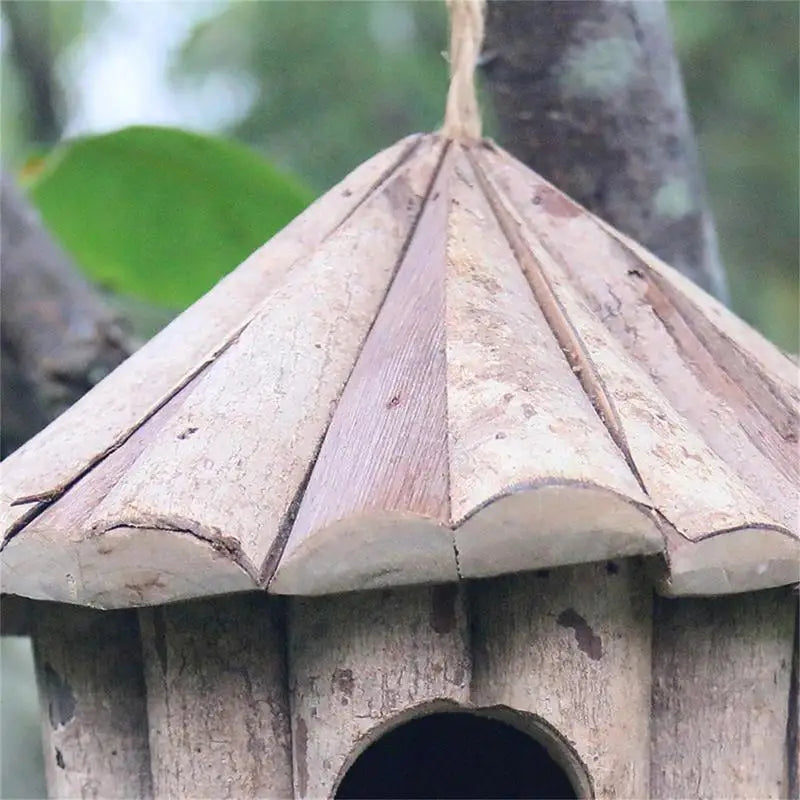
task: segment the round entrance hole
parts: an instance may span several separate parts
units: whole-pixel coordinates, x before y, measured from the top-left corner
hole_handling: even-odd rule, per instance
[[[335,797],[345,799],[370,798],[374,799],[449,798],[552,798],[578,798],[577,794],[566,772],[537,740],[515,727],[496,719],[463,712],[444,712],[420,717],[395,727],[367,748],[355,761],[342,779]]]

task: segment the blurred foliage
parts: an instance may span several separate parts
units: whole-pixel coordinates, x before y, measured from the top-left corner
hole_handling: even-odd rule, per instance
[[[446,86],[446,17],[443,3],[376,0],[369,2],[313,0],[309,2],[218,2],[218,10],[196,25],[172,63],[171,80],[180,87],[233,84],[247,87],[245,109],[222,131],[263,151],[271,161],[297,174],[318,192],[328,187],[365,158],[410,131],[435,129],[440,123]],[[672,0],[669,5],[724,257],[729,273],[734,309],[786,349],[798,350],[798,18],[799,4],[753,0],[707,2]],[[38,30],[54,65],[87,43],[101,21],[113,16],[113,5],[105,2],[32,2],[4,0],[2,150],[4,159],[21,163],[25,145],[44,140],[31,126],[31,97],[8,42],[7,8],[20,6],[29,30]],[[77,89],[52,68],[58,119],[63,123]]]
[[[309,190],[275,169],[256,153],[231,141],[168,128],[137,126],[109,134],[75,139],[56,147],[30,180],[29,191],[47,226],[84,269],[103,288],[178,310],[190,304],[294,217],[314,198]]]
[[[2,113],[0,117],[0,136],[3,158],[18,160],[29,153],[32,147],[51,145],[57,141],[69,113],[69,107],[78,89],[62,79],[59,62],[84,44],[88,36],[104,19],[108,11],[107,0],[72,0],[68,2],[53,0],[3,0],[0,9],[2,13],[2,69],[0,73],[0,95],[2,99]]]
[[[670,3],[675,38],[716,219],[722,253],[728,268],[733,306],[737,312],[779,344],[796,353],[798,349],[798,273],[798,221],[800,217],[798,194],[800,115],[798,104],[800,73],[798,35],[800,31],[800,3],[755,1],[730,3],[681,1]]]
[[[202,80],[215,70],[252,80],[258,91],[247,114],[228,131],[235,137],[263,148],[279,163],[297,171],[318,190],[327,188],[372,154],[415,130],[433,130],[441,124],[447,85],[447,69],[442,52],[446,46],[446,16],[444,2],[325,2],[308,2],[232,3],[217,16],[200,24],[185,45],[172,73],[176,81]]]

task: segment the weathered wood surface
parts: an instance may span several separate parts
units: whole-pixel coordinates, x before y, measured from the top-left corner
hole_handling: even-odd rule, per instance
[[[182,597],[253,588],[279,539],[312,463],[336,402],[385,293],[403,245],[414,222],[439,153],[437,142],[427,141],[425,154],[396,171],[328,240],[327,247],[295,266],[262,310],[202,375],[190,382],[120,448],[113,452],[74,489],[79,504],[92,506],[86,523],[48,508],[22,535],[11,539],[3,554],[8,572],[25,580],[39,558],[53,569],[33,569],[37,597],[103,605],[140,605]],[[273,341],[290,341],[291,347],[273,347]],[[92,491],[92,481],[102,482],[102,491]],[[375,234],[366,238],[361,233],[365,227]],[[122,586],[116,578],[127,572]]]
[[[405,158],[419,137],[408,137],[364,163],[252,255],[247,260],[125,362],[112,375],[4,461],[3,478],[5,493],[13,500],[30,496],[51,497],[121,442],[172,393],[218,355],[236,333],[245,326],[257,308],[270,297],[297,260],[313,252],[363,201],[390,171]],[[40,464],[47,463],[47,470],[43,472]]]
[[[652,596],[637,558],[474,582],[470,588],[474,660],[471,701],[477,706],[505,706],[540,716],[564,737],[587,770],[595,798],[639,798],[648,797],[650,765],[649,747],[651,691]]]
[[[307,219],[289,243],[305,256],[286,264],[278,235],[278,265],[264,277],[262,296],[225,340],[132,436],[108,453],[56,502],[9,507],[7,494],[35,475],[14,462],[4,500],[13,533],[3,553],[4,580],[15,593],[108,606],[156,603],[171,599],[267,586],[273,593],[310,594],[479,576],[662,551],[670,567],[662,588],[673,594],[732,593],[797,582],[800,576],[797,366],[704,293],[489,142],[468,147],[433,136],[415,139],[347,180],[363,195],[342,218],[336,197],[323,202],[315,235]]]
[[[143,676],[138,622],[135,611],[98,612],[73,606],[45,604],[35,616],[34,653],[41,706],[44,753],[48,794],[52,798],[105,800],[109,798],[151,798],[152,792],[149,757],[145,685]]]
[[[450,529],[444,322],[444,256],[448,208],[448,183],[453,155],[452,149],[444,159],[392,285],[370,331],[342,395],[310,477],[287,546],[271,584],[272,591],[305,594],[458,579]]]
[[[94,468],[80,484],[80,491],[69,491],[29,524],[23,535],[9,540],[3,552],[4,576],[3,587],[8,593],[27,586],[27,594],[34,597],[98,607],[139,606],[192,596],[256,588],[257,584],[230,556],[222,540],[203,540],[186,530],[159,530],[155,528],[118,526],[97,535],[97,508],[181,406],[195,384],[191,382],[156,415],[148,420],[121,446]],[[120,584],[119,575],[126,576]]]
[[[594,370],[594,379],[611,407],[604,421],[616,420],[620,433],[617,438],[659,512],[681,535],[667,538],[672,572],[667,590],[677,593],[726,593],[790,583],[800,578],[800,548],[797,537],[797,390],[790,386],[796,367],[776,348],[679,274],[581,209],[577,204],[502,152],[484,148],[479,154],[489,182],[488,190],[502,209],[510,239],[520,238],[518,257],[533,281],[543,275],[583,346]],[[704,335],[682,340],[649,285],[664,284],[668,277],[676,285],[669,291],[673,304],[679,296],[686,333],[702,328]]]
[[[286,798],[293,797],[283,608],[281,600],[260,594],[245,595],[184,603],[140,611],[147,694],[149,738],[154,795],[159,798]]]
[[[469,703],[471,662],[463,587],[448,585],[384,590],[319,598],[294,598],[290,601],[289,632],[289,662],[295,798],[331,797],[348,767],[362,751],[391,725],[430,709]]]
[[[790,688],[797,595],[786,588],[722,598],[656,599],[654,621],[653,674],[653,707],[650,796],[654,798],[789,798],[788,772],[790,756],[787,739]]]
[[[447,324],[448,410],[452,515],[461,574],[467,578],[633,554],[659,552],[663,541],[646,506],[650,504],[579,382],[525,276],[472,167],[462,151],[452,176],[447,262]]]
[[[784,524],[789,525],[796,510],[798,467],[792,432],[797,430],[796,388],[797,370],[776,348],[742,324],[722,306],[685,279],[665,297],[666,277],[681,278],[647,252],[594,218],[531,171],[521,172],[518,164],[502,153],[486,152],[482,160],[505,198],[509,199],[537,241],[558,258],[558,263],[594,313],[633,360],[645,368],[662,394],[752,490],[764,494]],[[724,352],[739,359],[738,369],[727,370],[723,361],[719,363],[696,332],[705,314],[723,328],[722,335],[731,341]],[[737,355],[736,339],[745,342],[754,359],[748,364]],[[698,307],[698,312],[681,311],[673,304],[682,296]],[[786,397],[779,402],[766,388],[774,384]],[[762,477],[767,470],[775,470],[774,480],[765,482]],[[757,397],[749,397],[741,385],[751,385]],[[764,413],[774,407],[773,422]],[[775,419],[781,408],[784,416]]]
[[[107,529],[118,524],[157,526],[160,520],[172,521],[207,538],[222,535],[256,579],[274,568],[310,469],[363,342],[383,300],[403,246],[416,219],[440,150],[435,140],[424,142],[420,156],[397,170],[313,255],[295,266],[256,317],[216,362],[156,441],[109,494],[96,512]]]

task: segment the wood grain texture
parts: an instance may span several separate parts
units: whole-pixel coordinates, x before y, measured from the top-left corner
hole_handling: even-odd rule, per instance
[[[447,248],[447,389],[452,515],[462,576],[481,576],[638,553],[659,552],[664,542],[647,508],[648,501],[575,375],[534,296],[467,158],[461,153],[453,169]]]
[[[146,682],[150,748],[154,793],[157,798],[288,798],[293,796],[282,602],[261,594],[247,594],[238,596],[170,605],[140,611]]]
[[[366,340],[337,407],[303,497],[287,546],[270,586],[275,593],[308,594],[458,578],[449,520],[444,324],[444,259],[448,206],[448,183],[453,152],[446,155],[392,285]]]
[[[3,569],[3,589],[9,592],[18,591],[36,599],[75,603],[100,608],[137,606],[201,595],[251,589],[257,586],[255,579],[239,562],[236,551],[221,537],[204,539],[187,530],[176,530],[175,521],[166,521],[154,527],[119,526],[97,532],[96,508],[157,436],[196,386],[196,379],[182,389],[159,413],[148,420],[120,447],[102,461],[80,482],[47,508],[6,544],[0,558]]]
[[[195,344],[172,348],[184,365],[165,390],[161,374],[171,339],[161,339],[159,353],[110,379],[122,395],[146,399],[101,407],[106,389],[98,388],[76,428],[60,437],[57,426],[25,455],[8,461],[0,513],[9,525],[3,559],[5,589],[34,597],[107,606],[139,605],[266,586],[274,593],[313,594],[481,576],[663,551],[670,569],[660,589],[671,594],[735,593],[800,580],[797,366],[704,293],[488,142],[467,147],[425,135],[402,143],[365,165],[268,245],[198,304],[171,334],[193,340],[203,313],[209,325]],[[32,489],[46,457],[53,436],[53,489],[37,495]],[[96,452],[87,462],[80,447],[62,459],[82,430]],[[251,292],[235,324],[229,306],[246,287]],[[159,393],[135,389],[153,369]],[[83,458],[65,485],[57,476]],[[15,506],[25,486],[34,494]]]
[[[289,658],[295,798],[332,797],[341,777],[360,753],[389,727],[426,710],[465,704],[469,701],[470,669],[467,620],[463,590],[454,585],[402,588],[319,598],[292,598],[290,602]]]
[[[656,599],[654,622],[651,798],[782,798],[788,796],[787,755],[787,730],[796,598],[787,588],[732,597],[701,599]]]
[[[735,467],[742,457],[727,459],[731,445],[724,446],[720,455],[695,426],[696,413],[688,419],[671,402],[683,385],[672,377],[668,395],[654,382],[648,360],[642,363],[618,339],[637,341],[636,318],[624,317],[635,304],[614,294],[643,273],[617,254],[615,269],[627,269],[626,280],[618,274],[606,279],[615,302],[588,302],[582,281],[595,286],[613,259],[596,258],[595,240],[584,237],[582,254],[573,251],[565,258],[559,250],[563,243],[582,240],[568,235],[552,219],[585,220],[597,226],[577,205],[540,182],[531,199],[531,184],[515,165],[498,165],[498,156],[489,152],[484,157],[495,197],[509,217],[507,226],[519,231],[526,251],[517,254],[527,270],[545,278],[571,327],[575,330],[614,410],[622,435],[622,446],[659,512],[686,540],[710,540],[701,548],[681,550],[682,559],[674,559],[682,575],[691,575],[685,585],[678,575],[671,590],[678,592],[722,593],[785,583],[795,579],[800,552],[794,531],[781,524],[788,515],[776,513],[757,487],[775,478],[785,485],[784,461],[760,459],[756,478],[751,470],[742,477]],[[651,319],[642,332],[649,335],[650,362],[658,358],[656,343],[674,344],[671,335]],[[723,397],[705,397],[705,413],[715,413]],[[722,541],[710,541],[728,531],[738,539],[728,549]],[[779,511],[784,511],[798,491],[792,487],[781,499]],[[617,316],[622,316],[626,338],[608,323]],[[716,444],[726,435],[716,419],[714,437]],[[713,559],[720,559],[716,569],[707,569]],[[530,216],[537,218],[537,225],[527,224]],[[545,207],[543,214],[528,208]],[[693,566],[691,553],[696,553],[697,563]],[[686,353],[680,359],[692,361]],[[549,238],[539,233],[549,230]]]
[[[699,326],[707,326],[703,314],[728,318],[731,314],[688,282],[681,283],[681,292],[666,293],[667,282],[647,265],[651,263],[670,274],[674,272],[637,246],[624,239],[536,175],[502,154],[482,153],[493,178],[524,219],[526,225],[556,257],[595,314],[633,360],[645,368],[673,407],[692,424],[719,456],[732,466],[750,489],[765,496],[787,526],[793,524],[796,510],[798,468],[797,449],[790,434],[794,427],[790,398],[783,400],[784,417],[774,422],[764,414],[769,402],[770,380],[757,381],[762,388],[756,402],[743,390],[739,379],[742,371],[729,373],[695,333]],[[797,370],[786,357],[754,331],[738,322],[737,328],[747,346],[770,355],[780,386],[797,380]],[[702,301],[693,314],[679,297],[696,297]],[[772,481],[762,479],[769,470],[775,472]],[[739,352],[731,337],[728,350]],[[752,384],[754,379],[744,377],[742,382]]]
[[[479,581],[470,586],[474,657],[472,700],[478,706],[501,705],[537,715],[563,735],[585,767],[595,798],[647,797],[649,789],[649,734],[651,678],[651,596],[638,559],[624,560]]]
[[[419,139],[411,136],[368,160],[265,244],[97,386],[50,425],[4,461],[2,473],[5,493],[12,499],[36,495],[51,496],[128,436],[138,425],[205,362],[214,359],[219,351],[247,322],[251,315],[275,290],[296,261],[310,253],[355,210]]]
[[[400,169],[339,228],[311,257],[295,266],[258,315],[214,365],[154,445],[107,497],[97,512],[110,525],[125,523],[147,524],[163,519],[186,521],[186,526],[210,535],[216,531],[240,543],[243,556],[260,569],[315,456],[334,409],[368,331],[384,297],[400,253],[417,217],[439,150],[435,142],[428,142],[423,153]]]
[[[48,794],[52,798],[105,800],[109,798],[149,798],[153,796],[149,760],[145,687],[143,675],[138,624],[135,611],[123,611],[102,613],[72,606],[47,604],[37,610],[34,635],[34,654],[41,707],[44,753]]]
[[[97,604],[131,604],[126,585],[152,585],[136,605],[199,594],[203,595],[253,587],[313,459],[335,403],[383,297],[400,250],[415,219],[436,155],[431,145],[429,155],[402,169],[329,238],[326,247],[295,267],[262,311],[198,380],[194,388],[116,480],[104,490],[91,511],[89,548],[119,551],[112,585],[87,588]],[[63,558],[75,560],[82,554],[70,543]],[[78,563],[84,577],[75,576],[78,583],[90,582],[85,561]],[[210,563],[198,565],[201,547]],[[11,542],[24,542],[25,531]],[[362,236],[366,228],[375,235]]]

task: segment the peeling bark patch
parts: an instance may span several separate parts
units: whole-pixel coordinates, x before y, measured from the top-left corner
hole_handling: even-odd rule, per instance
[[[154,639],[154,644],[157,656],[161,669],[163,675],[166,676],[168,665],[168,657],[166,645],[166,634],[163,613],[163,609],[154,609],[153,614]]]
[[[65,763],[62,752],[57,748],[55,748],[55,757],[56,765],[61,769],[65,769]]]
[[[294,760],[297,769],[298,793],[303,798],[306,794],[308,780],[307,749],[308,741],[308,733],[307,726],[304,719],[301,716],[297,721],[295,735],[293,739],[294,747]]]
[[[48,700],[48,709],[51,726],[55,729],[66,724],[73,718],[76,706],[76,701],[70,685],[58,675],[50,664],[45,664],[44,671],[46,691]]]
[[[458,592],[458,584],[452,583],[432,587],[431,595],[431,608],[430,623],[433,630],[439,634],[445,634],[454,630],[456,626],[456,600]]]
[[[342,694],[341,705],[348,705],[349,701],[353,697],[354,683],[354,678],[352,670],[348,669],[335,669],[332,678],[332,685]]]
[[[577,644],[580,650],[589,656],[592,660],[600,660],[602,657],[602,642],[600,637],[594,634],[592,629],[584,618],[573,609],[569,608],[562,612],[557,618],[557,622],[561,627],[573,628]]]

